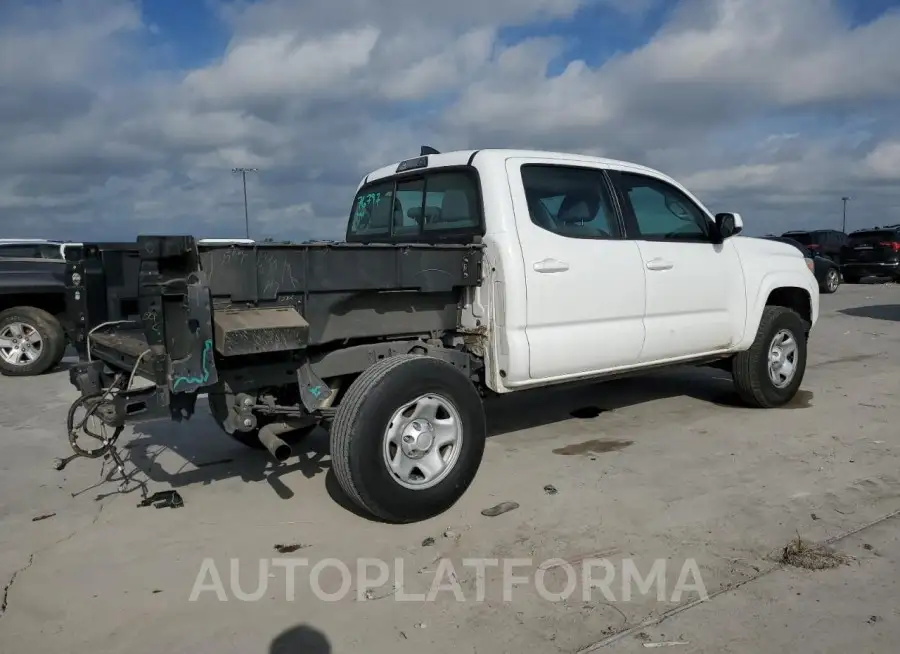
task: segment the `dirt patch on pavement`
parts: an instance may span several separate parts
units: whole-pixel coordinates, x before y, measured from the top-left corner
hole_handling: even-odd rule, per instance
[[[799,536],[785,546],[779,559],[784,564],[809,570],[819,570],[836,568],[849,562],[849,557],[827,546],[803,541]]]
[[[566,456],[598,454],[617,451],[621,450],[633,444],[633,441],[627,440],[591,440],[586,442],[573,444],[559,448],[554,449],[552,453]]]

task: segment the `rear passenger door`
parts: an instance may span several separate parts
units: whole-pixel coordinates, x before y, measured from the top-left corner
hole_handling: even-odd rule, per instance
[[[635,364],[643,347],[644,272],[637,243],[624,239],[624,228],[612,197],[612,190],[603,169],[553,160],[516,158],[508,160],[507,165],[526,282],[526,333],[529,349],[529,371],[531,380],[564,379]]]
[[[641,355],[641,363],[661,362],[722,351],[732,345],[743,333],[746,310],[744,280],[739,258],[732,241],[715,244],[714,225],[711,216],[678,187],[658,177],[626,171],[614,171],[610,173],[617,187],[629,236],[638,245],[646,275],[645,343]]]

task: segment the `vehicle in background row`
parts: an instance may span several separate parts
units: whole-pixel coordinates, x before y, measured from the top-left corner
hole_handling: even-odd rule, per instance
[[[839,264],[841,263],[842,249],[846,242],[847,236],[843,231],[823,229],[821,230],[794,230],[783,233],[782,237],[794,240],[820,256],[830,259]]]
[[[889,277],[895,281],[900,281],[900,226],[886,226],[857,230],[849,234],[847,244],[843,249],[841,269],[844,279],[847,283],[857,283],[864,277],[872,276]]]
[[[66,313],[66,298],[65,259],[67,254],[79,259],[85,244],[41,239],[0,239],[0,373],[9,376],[32,376],[42,374],[56,367],[62,359],[68,345],[73,343],[73,325]],[[137,311],[138,257],[134,243],[110,243],[92,244],[101,263],[112,261],[105,268],[108,292],[103,300],[111,305],[106,310],[117,312],[117,316],[133,318]],[[200,239],[201,244],[253,244],[251,239]],[[74,336],[82,335],[75,329]],[[112,259],[109,252],[116,252]]]
[[[41,374],[55,367],[63,358],[67,344],[67,335],[65,315],[65,253],[68,248],[78,248],[82,244],[40,239],[0,239],[0,373],[12,376],[27,376]]]
[[[41,374],[54,367],[62,360],[66,346],[66,334],[60,318],[64,313],[64,281],[65,261],[28,262],[8,261],[0,258],[0,373],[12,376],[27,376]],[[35,263],[56,264],[53,268]]]
[[[739,236],[743,223],[738,213],[713,214],[675,180],[645,166],[575,154],[504,150],[439,153],[424,148],[420,156],[376,170],[361,181],[349,215],[345,242],[298,244],[204,244],[184,236],[140,236],[133,246],[137,256],[136,321],[111,325],[109,281],[121,268],[122,251],[104,258],[91,246],[67,269],[69,308],[86,361],[70,369],[70,379],[81,395],[70,410],[67,428],[75,454],[94,458],[110,454],[121,467],[114,441],[126,423],[167,415],[176,420],[190,419],[202,394],[221,429],[245,445],[267,449],[278,463],[292,455],[286,434],[322,425],[330,429],[332,470],[343,491],[358,507],[387,522],[411,522],[444,512],[467,490],[481,464],[487,432],[482,396],[631,375],[676,365],[713,365],[730,371],[740,398],[751,407],[781,407],[795,397],[805,374],[808,336],[820,313],[816,281],[794,246]],[[81,449],[75,417],[81,409],[92,411],[112,432]]]
[[[809,268],[815,276],[821,292],[829,294],[836,292],[841,283],[841,274],[839,265],[830,259],[820,255],[806,246],[790,238],[773,236],[760,237],[768,240],[782,242],[795,247],[803,254]]]

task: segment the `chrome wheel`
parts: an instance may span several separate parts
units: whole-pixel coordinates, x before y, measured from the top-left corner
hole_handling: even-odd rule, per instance
[[[797,342],[791,331],[781,330],[775,336],[770,344],[768,358],[768,366],[769,378],[777,388],[784,388],[790,384],[796,374],[799,352]]]
[[[0,328],[0,356],[7,364],[19,367],[29,365],[38,359],[43,351],[43,341],[37,329],[31,325],[21,322],[12,322]]]
[[[838,288],[839,282],[839,275],[837,269],[831,269],[828,273],[826,277],[826,287],[829,292],[834,292]]]
[[[443,480],[451,471],[459,458],[463,436],[462,423],[459,413],[451,401],[439,394],[425,394],[405,405],[394,413],[385,431],[383,449],[384,461],[394,480],[403,487],[413,490],[423,490],[434,486]]]

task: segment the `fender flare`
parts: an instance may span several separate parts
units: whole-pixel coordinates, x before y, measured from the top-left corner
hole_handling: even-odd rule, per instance
[[[812,297],[812,291],[810,287],[809,280],[805,280],[792,271],[773,271],[765,274],[759,285],[757,295],[752,301],[752,305],[748,307],[748,313],[743,336],[737,346],[738,351],[749,348],[754,340],[765,308],[772,293],[779,289],[794,289],[803,293],[806,297],[808,315],[803,317],[808,320],[815,318]]]

